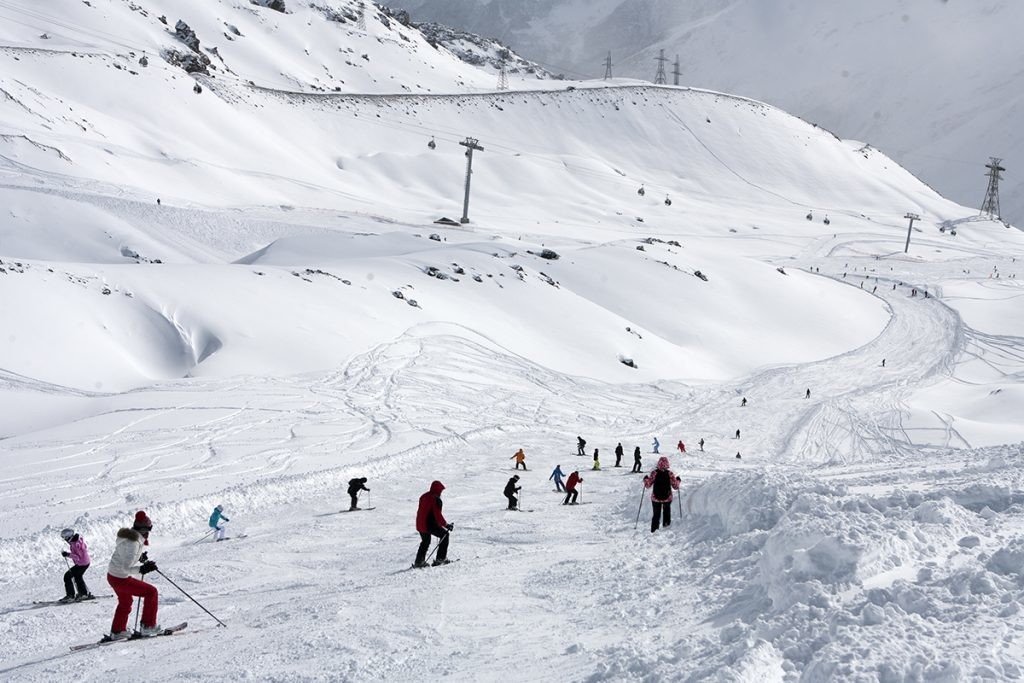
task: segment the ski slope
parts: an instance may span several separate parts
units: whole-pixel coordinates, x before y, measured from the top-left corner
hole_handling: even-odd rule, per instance
[[[433,62],[432,94],[358,84],[364,94],[316,90],[295,30],[316,18],[310,4],[294,2],[290,14],[226,2],[181,4],[202,39],[225,22],[270,41],[258,55],[221,43],[232,70],[196,80],[154,57],[136,74],[117,68],[129,32],[153,47],[170,40],[156,18],[172,5],[91,1],[57,25],[45,12],[4,35],[0,99],[0,632],[0,677],[17,681],[137,680],[142,660],[149,680],[801,680],[1011,680],[1022,675],[1022,343],[1018,267],[1024,257],[1021,232],[987,220],[941,227],[974,213],[942,197],[880,152],[748,99],[701,90],[579,84],[480,93],[492,76],[457,62]],[[70,525],[86,536],[94,562],[85,576],[94,594],[111,594],[102,577],[116,531],[141,508],[155,521],[150,555],[166,574],[229,626],[217,624],[159,575],[161,623],[190,622],[183,635],[69,653],[108,630],[114,600],[40,608],[31,603],[61,597],[60,529]],[[427,66],[372,12],[365,34],[343,24],[304,33],[311,59],[371,38],[370,62],[411,89]],[[449,566],[409,571],[418,539],[413,526],[417,500],[435,478],[446,484],[444,513],[454,524]],[[683,480],[669,529],[648,532],[650,509],[628,455],[639,445],[648,470],[655,435]],[[582,473],[584,506],[564,507],[547,478],[555,465]],[[465,136],[478,138],[469,224],[436,225],[461,214]],[[518,448],[526,449],[522,512],[507,512],[501,494]],[[199,544],[215,504],[224,504],[234,541]],[[369,511],[345,514],[347,480],[367,476]],[[601,472],[574,452],[577,434],[601,451]],[[905,255],[906,211],[921,214]],[[611,453],[619,441],[628,453],[618,470]],[[27,5],[0,0],[0,14]]]

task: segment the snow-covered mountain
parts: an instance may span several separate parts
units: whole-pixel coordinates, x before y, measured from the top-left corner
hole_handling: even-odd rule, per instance
[[[769,102],[845,136],[871,142],[946,195],[968,206],[979,207],[986,191],[985,167],[990,156],[1003,157],[1008,168],[1002,193],[1003,217],[1019,223],[1024,215],[1024,75],[1018,66],[1024,58],[1019,32],[1024,23],[1024,4],[1013,0],[966,2],[931,0],[892,0],[793,2],[786,0],[704,0],[696,3],[659,0],[403,0],[415,18],[439,21],[498,37],[554,72],[576,77],[602,78],[605,55],[612,51],[615,75],[653,81],[660,49],[665,49],[669,84],[675,58],[680,57],[681,84],[741,94]]]
[[[767,104],[711,91],[539,80],[533,73],[510,73],[511,91],[497,93],[493,65],[471,65],[395,14],[346,2],[221,0],[91,0],[51,10],[31,0],[0,0],[0,424],[0,677],[22,681],[93,680],[146,680],[691,680],[1010,679],[1021,676],[1022,630],[1024,327],[1019,304],[1024,235],[948,200],[871,145],[843,138]],[[57,606],[32,604],[64,594],[61,528],[72,527],[89,541],[91,592],[110,597],[104,573],[116,533],[141,508],[155,521],[150,547],[163,625],[190,622],[179,636],[68,653],[68,645],[94,641],[112,626],[113,599]],[[653,437],[683,479],[670,526],[651,534],[649,493],[612,456],[617,444],[654,468]],[[445,483],[443,514],[454,523],[449,566],[412,571],[417,503],[434,479]],[[548,476],[556,465],[583,473],[582,506],[563,506]],[[519,447],[527,453],[518,513],[502,498]],[[222,503],[235,540],[210,543],[207,518]],[[369,477],[359,514],[339,514],[351,478]],[[461,223],[469,138],[476,140],[468,223]],[[576,435],[587,438],[586,458],[576,457]],[[175,584],[228,625],[223,629]]]

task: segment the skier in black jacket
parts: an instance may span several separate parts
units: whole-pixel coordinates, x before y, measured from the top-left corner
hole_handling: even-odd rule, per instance
[[[358,510],[358,497],[359,491],[371,491],[365,485],[367,478],[355,478],[350,480],[348,486],[348,493],[351,498],[351,502],[350,511]]]
[[[614,467],[621,467],[621,459],[623,456],[624,451],[621,442],[619,442],[616,447],[614,452],[616,458]]]
[[[578,451],[577,456],[586,456],[585,450],[586,442],[581,436],[577,436],[578,444]]]
[[[634,452],[634,465],[631,473],[641,473],[641,456],[640,447],[636,445]]]
[[[519,479],[519,475],[515,475],[509,479],[504,490],[504,495],[508,500],[508,510],[514,510],[518,508],[518,501],[515,494],[521,490],[521,486],[517,486]]]

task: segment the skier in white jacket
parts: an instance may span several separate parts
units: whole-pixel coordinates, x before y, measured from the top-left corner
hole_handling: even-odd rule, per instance
[[[114,640],[125,639],[131,636],[127,626],[135,596],[143,597],[142,626],[137,635],[148,637],[159,634],[162,628],[157,624],[158,594],[156,587],[141,580],[143,576],[158,569],[156,563],[148,558],[144,550],[153,524],[144,511],[137,511],[132,528],[122,528],[117,533],[115,547],[108,569],[107,580],[117,596],[118,601],[108,639]]]

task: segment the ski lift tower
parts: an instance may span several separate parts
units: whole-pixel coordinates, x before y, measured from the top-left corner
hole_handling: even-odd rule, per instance
[[[465,141],[458,143],[462,146],[466,147],[467,167],[465,185],[464,208],[460,223],[465,224],[470,222],[468,215],[472,169],[473,151],[484,151],[483,147],[479,145],[479,140],[467,137]]]
[[[990,170],[988,174],[989,182],[985,197],[980,212],[979,216],[986,216],[993,220],[997,220],[1001,217],[999,194],[999,182],[1002,178],[1001,173],[1005,171],[1005,167],[1001,166],[1002,158],[990,157],[990,163],[985,167]]]

